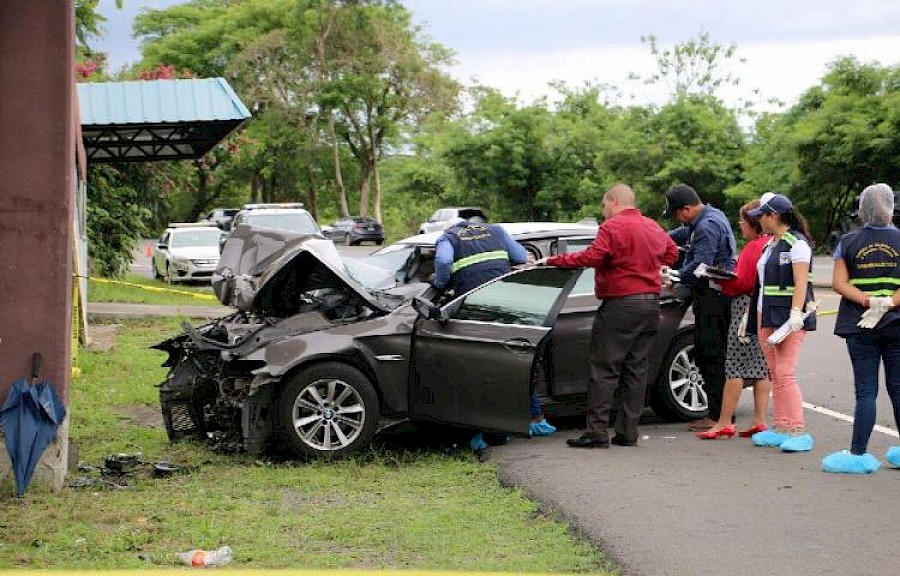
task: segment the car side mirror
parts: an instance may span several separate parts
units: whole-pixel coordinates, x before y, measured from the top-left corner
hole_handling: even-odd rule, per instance
[[[166,250],[167,248],[166,244],[160,243],[158,243],[157,246],[158,249],[162,250]]]
[[[412,306],[420,317],[425,319],[434,320],[441,322],[446,322],[447,319],[444,315],[442,309],[430,301],[421,297],[417,296],[413,298]]]

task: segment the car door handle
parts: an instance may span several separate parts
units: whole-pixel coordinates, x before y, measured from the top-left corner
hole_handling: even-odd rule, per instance
[[[534,349],[534,344],[528,340],[523,338],[514,338],[503,342],[503,346],[509,349],[517,351],[524,351]]]

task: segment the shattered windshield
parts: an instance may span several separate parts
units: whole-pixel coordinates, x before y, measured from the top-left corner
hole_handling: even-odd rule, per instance
[[[396,244],[377,253],[361,257],[343,256],[344,268],[348,276],[370,291],[386,290],[407,282],[411,271],[418,258],[419,250],[416,246]]]

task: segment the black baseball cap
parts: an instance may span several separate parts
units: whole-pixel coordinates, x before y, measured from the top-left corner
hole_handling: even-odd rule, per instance
[[[686,206],[695,205],[701,203],[699,195],[691,186],[684,184],[678,184],[668,190],[665,194],[667,206],[663,214],[665,218],[672,218],[677,210]]]
[[[746,216],[757,218],[767,213],[772,213],[785,214],[793,208],[791,200],[785,196],[780,194],[766,193],[760,199],[761,204],[758,208],[748,211]]]

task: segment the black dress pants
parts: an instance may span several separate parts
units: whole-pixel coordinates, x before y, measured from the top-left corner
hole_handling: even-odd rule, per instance
[[[704,388],[707,394],[709,418],[718,421],[721,410],[725,378],[725,365],[727,334],[730,323],[730,298],[706,285],[692,288],[693,304],[693,311],[695,318],[695,359],[704,382]]]
[[[607,430],[616,389],[621,386],[621,403],[619,407],[615,425],[616,434],[629,443],[637,442],[639,420],[643,409],[647,383],[648,359],[655,335],[659,327],[659,298],[648,295],[635,296],[604,300],[598,309],[593,325],[589,352],[590,366],[590,379],[587,398],[586,436],[601,440],[608,439]]]

